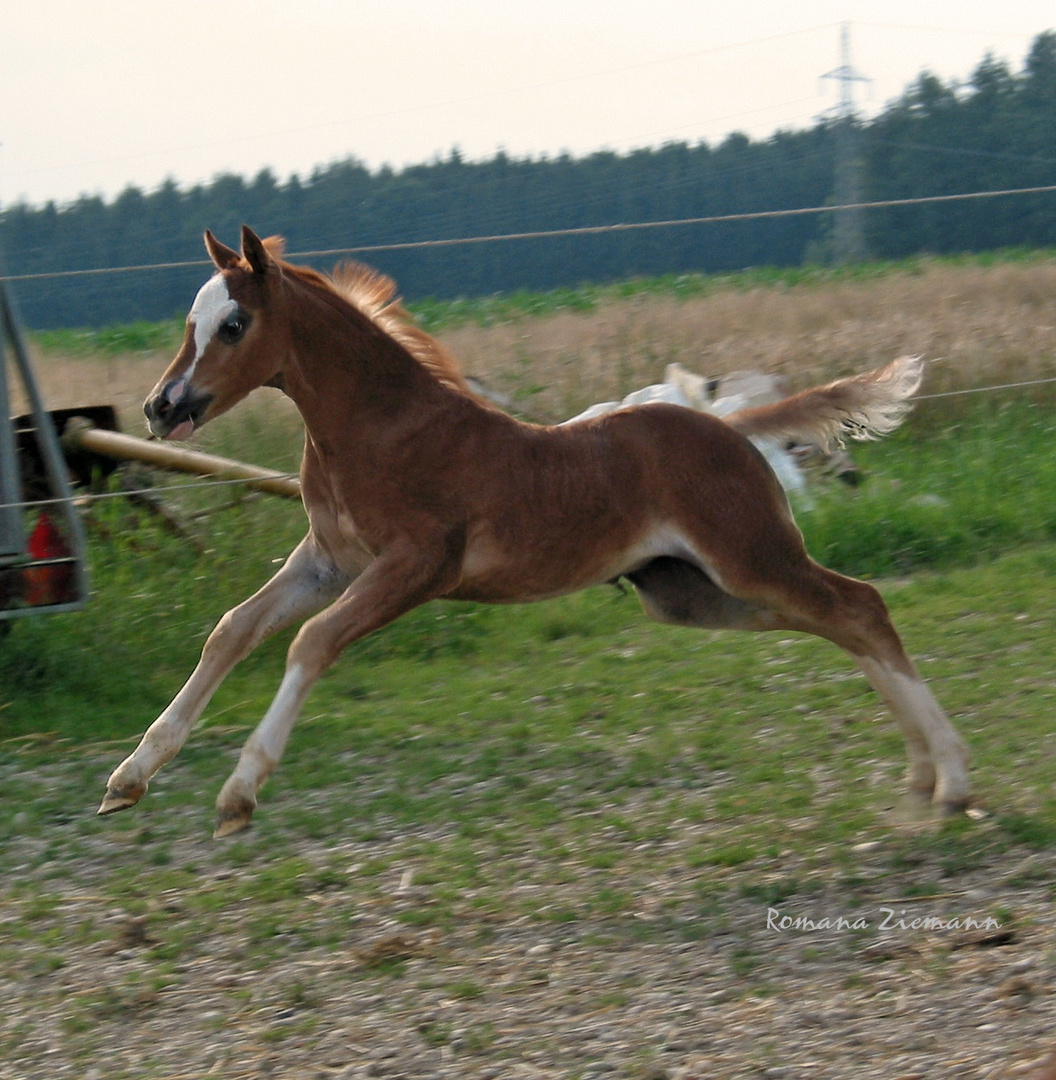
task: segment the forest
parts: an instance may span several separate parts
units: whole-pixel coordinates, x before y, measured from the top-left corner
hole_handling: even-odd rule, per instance
[[[447,157],[408,168],[370,170],[354,157],[281,181],[267,169],[250,179],[229,173],[187,190],[171,179],[149,193],[130,186],[111,201],[88,195],[66,205],[20,203],[0,208],[0,248],[6,273],[13,276],[200,260],[205,226],[232,244],[243,221],[262,234],[281,233],[292,252],[785,210],[836,204],[841,147],[852,146],[856,191],[865,202],[1056,184],[1056,31],[1036,36],[1019,71],[988,54],[965,81],[946,83],[926,71],[872,120],[825,118],[809,129],[781,131],[762,141],[734,133],[718,144],[676,142],[631,152],[515,159],[502,152],[485,161],[466,161],[455,148]],[[606,233],[372,252],[366,259],[395,278],[408,299],[483,295],[656,275],[823,263],[834,260],[833,213]],[[1056,193],[865,210],[859,258],[884,259],[1019,247],[1056,246]],[[182,316],[203,275],[202,266],[20,281],[15,282],[22,316],[32,328],[90,326]]]

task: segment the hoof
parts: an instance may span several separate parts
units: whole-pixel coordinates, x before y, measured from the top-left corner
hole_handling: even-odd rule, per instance
[[[934,826],[938,818],[937,807],[932,801],[930,797],[922,797],[920,793],[907,792],[899,797],[889,812],[889,816],[892,823],[898,826]]]
[[[935,826],[944,821],[963,816],[969,810],[970,802],[969,798],[945,799],[934,799],[917,792],[908,792],[900,798],[893,810],[893,818],[896,824],[909,825]]]
[[[252,808],[242,808],[232,811],[218,811],[216,825],[213,834],[213,839],[219,839],[233,835],[246,829],[251,824]]]
[[[943,818],[953,818],[963,816],[968,812],[971,802],[967,796],[949,799],[937,799],[934,804],[934,813]]]
[[[128,808],[135,805],[142,797],[146,790],[145,784],[141,790],[129,789],[108,789],[106,794],[97,812],[97,816],[105,816]]]
[[[967,782],[954,777],[953,782],[946,784],[939,783],[933,795],[933,812],[938,816],[944,818],[951,818],[965,815],[971,806],[973,802]]]

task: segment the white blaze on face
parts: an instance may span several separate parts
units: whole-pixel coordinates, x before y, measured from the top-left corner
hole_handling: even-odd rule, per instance
[[[193,326],[193,333],[196,351],[194,361],[185,376],[189,378],[212,338],[221,324],[237,310],[237,302],[230,297],[225,280],[221,274],[216,274],[199,290],[189,314],[188,319]]]
[[[238,304],[230,297],[224,277],[218,272],[198,292],[188,315],[188,322],[193,328],[195,355],[189,367],[168,389],[166,396],[170,404],[176,404],[184,396],[197,364],[220,325],[237,310]]]

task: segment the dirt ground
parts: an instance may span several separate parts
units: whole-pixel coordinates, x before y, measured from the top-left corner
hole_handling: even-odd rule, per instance
[[[0,888],[0,1078],[4,1080],[228,1077],[413,1078],[700,1080],[731,1077],[894,1078],[1041,1078],[1056,1041],[1056,971],[1051,923],[1056,861],[1050,853],[1009,850],[970,870],[944,868],[934,855],[893,865],[884,842],[859,844],[852,876],[786,855],[775,859],[765,888],[744,889],[735,867],[681,867],[670,851],[708,825],[690,823],[672,840],[639,843],[617,867],[573,868],[567,851],[541,852],[529,838],[477,853],[506,884],[482,890],[419,877],[406,851],[451,843],[441,827],[362,841],[294,839],[302,871],[286,883],[261,848],[245,859],[201,836],[197,819],[184,812],[169,820],[177,839],[157,866],[154,830],[90,830],[76,853],[49,859],[47,837],[14,843],[14,868]],[[161,888],[157,876],[184,870],[183,885]]]

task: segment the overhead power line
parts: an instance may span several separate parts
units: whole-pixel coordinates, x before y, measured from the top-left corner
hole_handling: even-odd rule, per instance
[[[872,137],[870,141],[872,145],[888,146],[893,148],[991,159],[1041,165],[1056,165],[1056,158],[967,148],[947,147],[915,142],[907,142],[888,140]]]
[[[1056,184],[1036,187],[862,202],[849,204],[739,213],[645,222],[576,227],[557,230],[544,230],[488,236],[404,242],[291,253],[291,257],[308,258],[363,253],[554,237],[592,235],[657,228],[726,223],[781,218],[864,209],[877,209],[1026,194],[1056,193]]]

